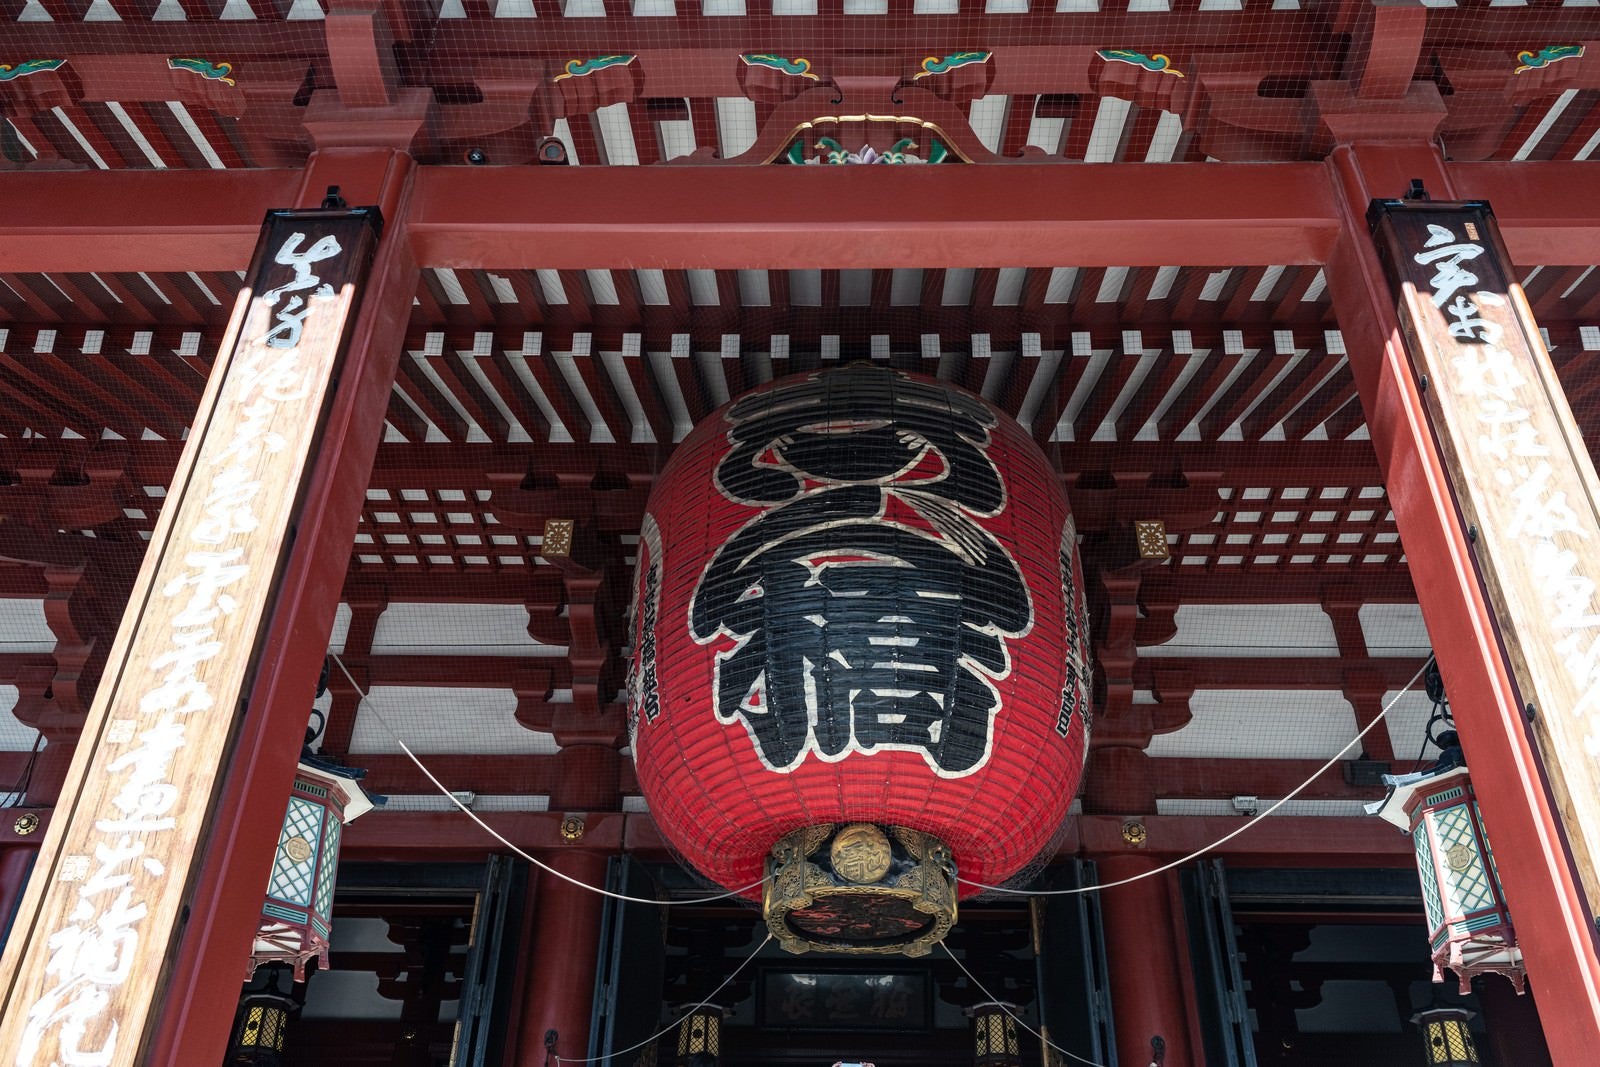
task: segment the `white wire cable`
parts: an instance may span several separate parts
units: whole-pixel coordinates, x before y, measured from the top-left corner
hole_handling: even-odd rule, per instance
[[[966,966],[941,939],[937,943],[987,1000],[997,1005],[1016,1023],[1039,1040],[1044,1045],[1058,1053],[1088,1067],[1106,1067],[1096,1061],[1079,1056],[1057,1045],[1044,1036],[1041,1032],[1030,1027],[1000,999],[988,991]]]
[[[632,1046],[602,1056],[582,1059],[556,1055],[554,1059],[557,1066],[564,1063],[573,1064],[599,1063],[636,1051],[656,1041],[679,1026],[682,1020],[677,1021]],[[700,1002],[692,1005],[682,1014],[687,1015],[702,1007],[715,1004],[717,997],[738,975],[773,939],[773,935],[769,932],[764,940],[728,976],[713,992]]]
[[[990,885],[958,877],[959,884],[985,891],[1025,897],[1074,895],[1119,887],[1173,870],[1207,854],[1245,833],[1296,797],[1343,758],[1346,753],[1387,717],[1402,697],[1414,687],[1428,667],[1425,663],[1368,724],[1309,777],[1267,808],[1218,840],[1164,865],[1115,881],[1088,886],[1051,890],[1029,890]],[[765,878],[715,896],[674,901],[658,901],[632,897],[589,885],[547,865],[511,842],[472,811],[427,768],[378,710],[377,703],[357,683],[339,655],[330,654],[352,687],[385,730],[391,735],[404,753],[446,798],[496,840],[537,867],[570,883],[604,896],[636,903],[683,905],[710,903],[739,896],[765,883]]]
[[[396,742],[404,753],[438,790],[446,798],[499,843],[540,869],[573,885],[613,899],[656,906],[676,906],[712,903],[739,896],[764,884],[766,877],[748,885],[712,896],[668,901],[634,897],[587,884],[550,866],[516,845],[488,824],[467,806],[431,772],[378,710],[377,703],[355,680],[339,655],[329,654],[371,713]]]
[[[1302,783],[1254,817],[1216,841],[1181,858],[1140,874],[1108,883],[1057,890],[1016,890],[960,879],[961,884],[984,890],[1025,897],[1071,895],[1119,887],[1178,868],[1228,843],[1274,813],[1314,783],[1381,722],[1426,671],[1426,663],[1363,729]],[[472,811],[430,771],[383,716],[369,693],[361,688],[339,655],[329,654],[368,709],[422,773],[447,799],[497,841],[540,869],[574,885],[606,897],[654,906],[710,903],[735,897],[763,884],[766,879],[714,896],[673,902],[633,897],[590,885],[553,868],[509,841]],[[1087,1067],[1105,1066],[1059,1047],[1031,1027],[991,994],[942,940],[939,945],[986,998],[998,1004],[1014,1022],[1056,1052]],[[674,1023],[632,1046],[600,1057],[584,1058],[554,1057],[556,1065],[600,1063],[645,1047],[673,1030],[679,1023]],[[710,1004],[773,938],[770,933],[706,999],[692,1006],[690,1011]]]
[[[983,890],[1027,897],[1075,895],[1119,887],[1175,869],[1211,852],[1246,832],[1296,797],[1333,766],[1370,731],[1386,718],[1388,713],[1422,676],[1429,664],[1425,663],[1382,709],[1377,716],[1307,779],[1269,807],[1218,840],[1180,858],[1148,871],[1115,881],[1089,886],[1050,890],[1026,890],[987,885],[957,877],[960,884]]]

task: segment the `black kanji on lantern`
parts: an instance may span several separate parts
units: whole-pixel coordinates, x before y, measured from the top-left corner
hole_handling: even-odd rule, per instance
[[[691,633],[701,643],[732,639],[717,656],[714,701],[721,722],[744,721],[766,766],[791,771],[810,751],[828,761],[887,748],[921,751],[937,774],[956,776],[972,772],[986,761],[1000,696],[994,683],[1012,670],[1006,640],[1029,632],[1032,602],[1018,564],[980,520],[997,516],[1007,507],[1007,488],[987,452],[996,416],[978,400],[871,365],[857,365],[751,397],[726,411],[731,449],[716,468],[717,485],[728,498],[765,509],[721,546],[698,581],[690,613]]]

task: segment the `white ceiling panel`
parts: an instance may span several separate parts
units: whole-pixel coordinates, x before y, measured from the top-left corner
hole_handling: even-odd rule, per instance
[[[18,700],[19,692],[15,686],[0,685],[0,751],[27,751],[33,748],[38,731],[19,722],[12,713]]]
[[[511,689],[375,686],[357,710],[350,746],[350,755],[402,753],[401,740],[417,754],[472,754],[529,755],[552,754],[560,750],[551,734],[528,730],[515,719],[517,696]]]
[[[26,599],[0,599],[0,652],[13,653],[48,653],[54,649],[56,641],[45,617],[42,600]]]
[[[1159,645],[1141,646],[1140,657],[1275,657],[1336,656],[1340,653],[1330,618],[1315,604],[1282,604],[1278,605],[1181,605],[1176,612],[1177,632],[1171,640]]]
[[[1330,759],[1350,742],[1358,731],[1352,707],[1338,691],[1276,690],[1197,690],[1189,702],[1193,716],[1189,724],[1175,732],[1156,736],[1146,751],[1154,757]],[[1285,678],[1285,685],[1293,685],[1294,678]]]
[[[559,656],[565,653],[564,647],[538,643],[527,633],[528,615],[525,606],[513,604],[463,604],[395,603],[389,605],[380,618],[374,632],[373,655],[412,655]]]
[[[1427,656],[1431,650],[1431,642],[1418,604],[1365,604],[1359,610],[1359,616],[1367,649],[1371,656]]]

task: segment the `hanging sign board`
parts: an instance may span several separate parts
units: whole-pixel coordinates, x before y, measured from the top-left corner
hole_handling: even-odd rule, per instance
[[[301,489],[381,223],[372,208],[269,213],[248,279],[248,291],[235,310],[124,616],[57,809],[58,816],[44,845],[0,966],[0,1061],[11,1067],[82,1065],[130,1067],[141,1062],[192,877],[203,849],[217,784],[268,620]]]
[[[1372,210],[1375,234],[1396,292],[1414,371],[1426,377],[1423,395],[1463,520],[1478,531],[1473,549],[1517,687],[1531,714],[1532,730],[1591,910],[1600,910],[1600,523],[1600,485],[1489,208],[1480,202],[1377,201]]]

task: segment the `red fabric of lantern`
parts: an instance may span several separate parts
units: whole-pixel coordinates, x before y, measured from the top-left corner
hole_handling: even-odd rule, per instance
[[[1058,476],[1026,431],[981,399],[939,382],[865,363],[774,382],[720,409],[684,439],[652,492],[640,541],[630,706],[639,782],[663,835],[701,873],[728,888],[754,884],[776,839],[803,826],[860,821],[903,826],[936,835],[952,849],[962,880],[992,884],[1012,876],[1041,851],[1063,819],[1080,778],[1087,738],[1089,647],[1074,527]]]

